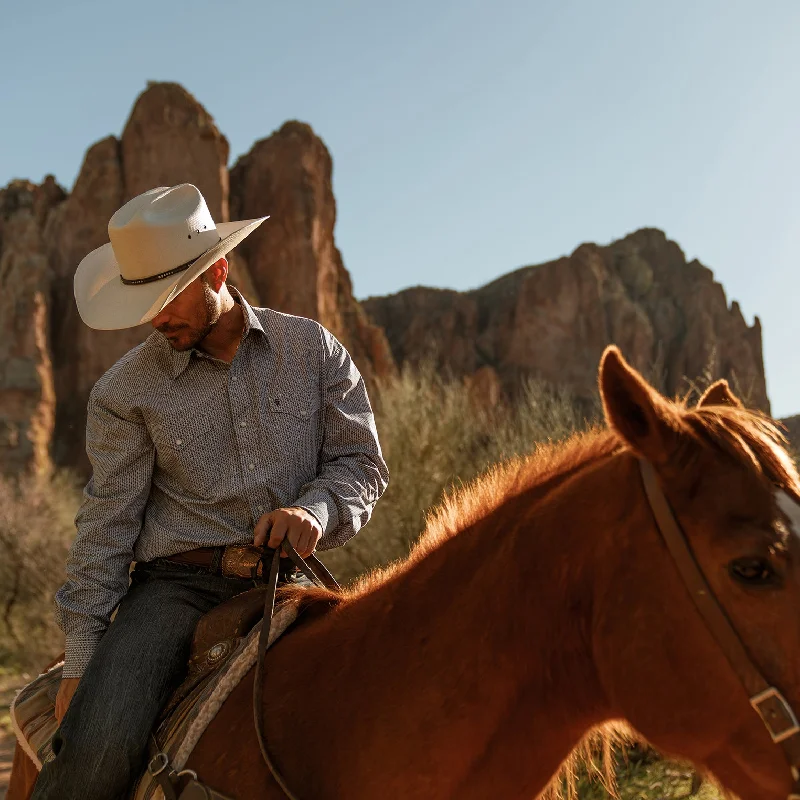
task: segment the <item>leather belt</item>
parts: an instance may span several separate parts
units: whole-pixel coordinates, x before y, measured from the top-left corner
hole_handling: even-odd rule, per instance
[[[209,547],[202,547],[168,556],[162,558],[173,563],[202,567],[206,569],[213,574],[222,576],[248,579],[260,577],[262,572],[261,559],[263,554],[262,550],[254,545]],[[281,577],[294,573],[297,569],[289,558],[281,559],[280,572]]]

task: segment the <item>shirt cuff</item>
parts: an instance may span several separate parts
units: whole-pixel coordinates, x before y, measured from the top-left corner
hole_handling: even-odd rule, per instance
[[[311,489],[300,497],[293,506],[303,508],[314,516],[322,527],[323,537],[339,526],[339,517],[337,508],[330,493],[324,489],[317,487]]]
[[[103,634],[67,634],[65,645],[65,660],[62,674],[62,678],[81,678],[96,649]]]

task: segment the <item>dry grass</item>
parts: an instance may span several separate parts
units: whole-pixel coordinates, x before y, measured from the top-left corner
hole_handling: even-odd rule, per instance
[[[534,380],[525,381],[515,401],[488,408],[460,381],[443,377],[431,365],[415,369],[405,369],[399,377],[383,384],[373,398],[380,440],[390,473],[389,487],[377,505],[368,528],[344,547],[321,556],[341,580],[349,581],[368,570],[406,556],[424,528],[426,515],[440,501],[447,490],[473,478],[493,464],[530,451],[540,442],[563,439],[586,426],[585,414],[571,393]]]
[[[4,555],[0,562],[0,666],[26,669],[50,661],[61,648],[62,636],[55,624],[53,612],[53,593],[63,581],[67,552],[74,535],[74,517],[80,498],[77,480],[69,472],[58,472],[47,476],[24,476],[17,478],[0,478],[0,551]]]
[[[723,800],[719,791],[712,783],[701,780],[690,766],[661,759],[655,751],[633,749],[624,753],[620,751],[614,755],[618,800]],[[588,771],[579,777],[576,788],[579,800],[604,800],[611,796],[596,770],[589,778]]]

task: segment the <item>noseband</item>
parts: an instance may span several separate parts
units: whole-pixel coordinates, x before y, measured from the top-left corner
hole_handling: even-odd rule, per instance
[[[691,596],[707,627],[718,643],[748,694],[752,706],[762,719],[774,743],[782,749],[791,771],[794,787],[786,800],[800,800],[800,727],[797,716],[780,691],[769,683],[752,661],[739,635],[722,608],[703,574],[673,513],[659,482],[655,468],[647,461],[639,458],[639,465],[646,494],[658,528]]]

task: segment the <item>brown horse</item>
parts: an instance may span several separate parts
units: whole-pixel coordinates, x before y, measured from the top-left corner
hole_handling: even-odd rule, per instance
[[[772,422],[739,406],[724,384],[716,384],[693,410],[663,399],[610,347],[600,366],[600,387],[609,430],[584,434],[495,469],[449,498],[432,518],[409,560],[368,578],[340,597],[324,590],[306,590],[306,620],[268,652],[263,713],[269,750],[294,794],[302,800],[400,798],[407,800],[529,800],[545,791],[565,760],[589,730],[623,719],[660,750],[691,761],[745,800],[785,800],[793,784],[785,759],[750,704],[748,695],[698,612],[657,529],[639,474],[639,457],[650,461],[711,587],[762,672],[797,707],[800,703],[800,506],[800,480]],[[211,786],[238,799],[284,797],[262,762],[251,717],[252,671],[227,701],[198,744],[188,764]]]

